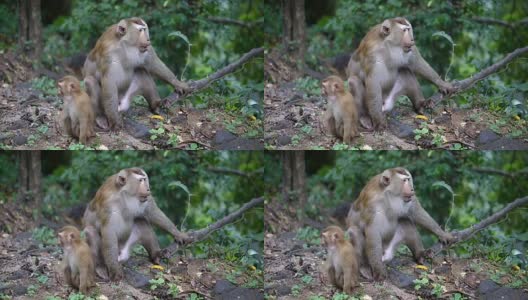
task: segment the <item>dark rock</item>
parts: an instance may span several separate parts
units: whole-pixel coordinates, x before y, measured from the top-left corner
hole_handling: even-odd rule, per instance
[[[271,279],[274,280],[279,280],[289,278],[290,278],[294,275],[292,273],[286,270],[282,270],[276,273],[271,275]]]
[[[501,137],[494,132],[488,129],[485,130],[481,131],[480,135],[478,137],[477,141],[477,145],[487,144],[497,140]]]
[[[264,146],[262,142],[258,139],[251,139],[242,137],[238,137],[230,132],[223,130],[221,130],[216,133],[213,141],[213,145],[215,149],[220,150],[263,150]]]
[[[264,295],[256,289],[252,289],[237,287],[232,284],[226,280],[218,280],[213,290],[214,299],[221,300],[242,299],[255,300],[259,300],[264,299]]]
[[[488,279],[481,282],[478,288],[479,299],[487,300],[504,299],[515,299],[524,300],[528,299],[528,294],[521,289],[517,289],[505,287],[500,286],[491,280]]]
[[[292,139],[291,138],[290,136],[284,135],[280,135],[277,139],[277,145],[280,146],[284,146],[290,144]]]
[[[435,124],[439,125],[444,124],[445,124],[449,123],[451,119],[449,115],[445,114],[443,114],[438,117],[434,119]]]
[[[282,296],[289,295],[291,292],[291,286],[281,285],[277,287],[276,286],[275,291],[277,296]]]
[[[13,139],[13,142],[15,146],[25,145],[27,142],[28,138],[26,136],[17,134]]]
[[[390,119],[389,122],[389,127],[391,132],[396,136],[400,138],[406,138],[413,137],[414,135],[413,130],[414,132],[415,127],[411,125],[406,124],[394,119]]]
[[[284,119],[282,120],[281,120],[272,126],[273,127],[269,129],[272,131],[276,131],[279,130],[293,127],[293,125],[291,121]]]
[[[451,272],[451,267],[448,265],[441,265],[434,270],[435,274],[440,274],[438,275],[447,274]]]
[[[391,282],[395,285],[400,288],[406,288],[411,286],[415,283],[412,282],[418,278],[412,275],[406,274],[395,269],[390,269],[389,272],[389,278]]]
[[[29,271],[21,269],[20,269],[10,274],[6,277],[6,281],[12,281],[24,278],[30,278],[28,277],[32,274]]]
[[[132,269],[125,268],[124,270],[126,281],[132,286],[136,288],[142,288],[148,285],[150,280],[153,278],[138,272]]]
[[[130,119],[125,119],[124,122],[125,131],[135,138],[140,139],[144,138],[148,138],[150,135],[149,131],[152,129],[145,125]]]
[[[10,290],[13,296],[21,296],[26,294],[28,289],[28,287],[27,286],[17,285],[15,286],[11,286],[6,289],[9,290]]]
[[[228,131],[224,130],[220,130],[216,132],[214,139],[214,144],[218,144],[217,145],[228,143],[236,139],[238,137],[237,136]]]
[[[29,123],[26,121],[21,119],[17,119],[19,120],[16,120],[8,126],[7,130],[15,130],[24,128],[28,128],[29,127]]]

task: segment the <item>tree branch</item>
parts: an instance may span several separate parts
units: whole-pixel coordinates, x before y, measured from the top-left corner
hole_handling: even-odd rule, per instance
[[[456,237],[456,243],[458,243],[466,240],[479,231],[491,225],[496,223],[512,210],[521,206],[528,204],[528,196],[524,196],[526,197],[519,198],[508,204],[504,208],[488,217],[480,222],[475,224],[470,227],[460,231],[452,232]],[[449,247],[453,245],[453,244],[445,246],[441,243],[436,243],[431,247],[427,250],[435,254],[439,253],[445,247]]]
[[[472,20],[479,23],[486,24],[497,25],[507,27],[511,29],[514,29],[515,27],[523,25],[528,24],[528,18],[525,18],[515,22],[508,22],[501,20],[491,18],[481,17],[475,17],[470,20]]]
[[[237,211],[233,212],[221,219],[212,224],[209,225],[205,228],[199,230],[187,232],[192,239],[191,243],[194,243],[203,240],[211,233],[233,222],[240,217],[243,213],[252,208],[256,206],[264,203],[264,197],[259,197],[251,200],[240,207]],[[164,257],[172,257],[180,245],[177,243],[173,243],[164,249],[163,248]]]
[[[463,91],[470,88],[472,85],[488,76],[499,71],[503,67],[515,58],[528,52],[528,45],[527,47],[519,48],[515,50],[499,61],[494,64],[475,74],[468,78],[454,83],[457,89],[455,93]],[[445,96],[440,93],[435,93],[430,99],[434,105],[438,104]],[[448,96],[452,96],[452,94]]]
[[[506,171],[489,168],[472,168],[471,170],[475,172],[483,173],[488,174],[499,175],[511,178],[515,178],[519,175],[523,175],[528,174],[528,168],[522,169],[518,171],[514,172],[508,172]]]
[[[238,170],[223,168],[208,168],[208,171],[221,174],[234,175],[240,176],[242,177],[249,178],[250,176],[250,174]]]
[[[185,97],[195,92],[204,88],[214,81],[215,81],[233,72],[240,67],[245,63],[251,59],[255,57],[264,53],[264,48],[255,48],[250,51],[246,53],[238,60],[209,75],[205,78],[195,81],[189,82],[190,87],[190,91],[184,95],[180,95],[179,93],[175,92],[172,93],[164,99],[164,102],[176,101],[180,99],[180,97]]]
[[[234,25],[239,26],[250,29],[257,24],[261,22],[260,21],[250,22],[245,22],[243,21],[226,18],[218,17],[208,17],[207,20],[208,20],[215,23],[227,25]]]

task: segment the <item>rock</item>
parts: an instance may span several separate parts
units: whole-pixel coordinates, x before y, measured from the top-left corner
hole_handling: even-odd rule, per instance
[[[483,130],[478,137],[477,142],[476,142],[478,145],[487,144],[497,140],[501,137],[496,134],[496,133],[488,129],[484,130]]]
[[[142,288],[148,285],[150,280],[152,279],[152,278],[148,276],[141,273],[137,272],[132,269],[125,268],[124,270],[126,281],[132,286],[136,288]]]
[[[238,287],[226,280],[218,280],[215,285],[213,291],[214,299],[219,300],[244,299],[253,300],[259,300],[264,299],[264,295],[256,289],[250,289],[246,288]]]
[[[277,145],[280,146],[284,146],[290,144],[292,139],[291,138],[290,136],[284,135],[280,135],[277,139]]]
[[[260,140],[256,139],[251,139],[242,137],[238,137],[235,135],[225,130],[217,131],[213,140],[213,145],[215,149],[220,150],[263,150],[264,148],[263,144]]]
[[[485,300],[506,299],[528,299],[528,294],[521,289],[517,289],[505,287],[500,286],[491,280],[488,279],[481,282],[478,288],[479,299]]]
[[[224,130],[219,130],[215,135],[213,143],[219,145],[229,143],[237,138],[237,136],[228,131]]]
[[[395,269],[389,269],[389,278],[391,282],[395,285],[400,288],[404,288],[412,286],[414,284],[413,281],[417,279],[417,277],[407,274],[406,274]]]
[[[414,132],[415,127],[410,125],[406,124],[394,119],[390,119],[389,122],[389,126],[390,130],[393,134],[399,138],[409,138],[414,136],[413,130]]]
[[[135,138],[140,139],[144,138],[148,138],[150,135],[149,131],[151,131],[149,127],[143,124],[137,122],[130,119],[125,119],[124,122],[125,131]]]
[[[23,135],[18,134],[13,138],[13,142],[15,146],[19,146],[24,145],[26,144],[28,139],[27,137]]]

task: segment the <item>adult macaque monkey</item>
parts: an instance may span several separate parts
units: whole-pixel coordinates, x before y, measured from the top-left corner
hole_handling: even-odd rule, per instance
[[[417,224],[437,235],[443,243],[453,242],[454,238],[450,233],[443,231],[440,227],[421,206],[415,194],[412,177],[408,170],[400,167],[386,170],[370,179],[350,209],[347,220],[348,231],[351,236],[355,237],[356,247],[361,248],[360,261],[362,267],[366,265],[371,266],[375,279],[383,279],[388,275],[383,263],[391,260],[399,245],[403,243],[409,247],[416,261],[422,264],[424,248],[415,224]]]
[[[324,116],[324,123],[332,135],[342,138],[344,143],[350,144],[353,137],[358,136],[358,115],[355,100],[351,93],[346,89],[345,89],[343,80],[337,76],[332,75],[322,81],[322,92],[327,98],[328,102],[327,109]]]
[[[170,69],[158,58],[154,49],[151,45],[148,27],[145,21],[140,18],[134,17],[132,18],[124,19],[109,27],[98,40],[86,59],[83,69],[86,83],[89,87],[90,95],[95,104],[101,106],[111,129],[121,128],[123,123],[120,117],[119,112],[128,110],[132,98],[137,95],[141,95],[145,97],[152,112],[156,113],[161,101],[151,74],[171,84],[177,90],[184,93],[189,89],[187,84],[179,81]],[[98,122],[99,126],[103,123]]]
[[[372,119],[374,127],[378,130],[386,129],[387,123],[382,113],[392,110],[397,98],[402,95],[408,96],[412,102],[416,113],[422,113],[425,101],[415,74],[422,76],[436,85],[445,94],[453,92],[455,88],[449,83],[444,81],[440,77],[421,56],[415,44],[412,27],[409,21],[404,18],[399,18],[388,19],[370,29],[351,58],[347,70],[347,76],[356,75],[361,79],[365,87],[365,95],[363,100]]]
[[[358,266],[356,258],[356,254],[352,243],[346,240],[343,230],[339,227],[335,226],[329,226],[321,234],[324,244],[327,248],[328,252],[325,264],[325,270],[331,283],[341,289],[348,294],[352,294],[353,287],[358,286]]]
[[[191,241],[188,235],[179,231],[169,218],[158,208],[151,194],[148,177],[144,170],[137,168],[124,169],[109,177],[97,192],[94,198],[89,204],[85,212],[83,221],[92,253],[95,258],[98,276],[106,278],[105,265],[108,270],[111,280],[120,280],[123,276],[123,270],[119,263],[128,260],[131,250],[136,243],[140,243],[147,251],[152,262],[159,263],[160,248],[155,234],[151,225],[155,225],[172,234],[176,241],[182,243]]]
[[[71,286],[79,290],[82,294],[87,294],[91,287],[95,286],[95,275],[94,264],[89,247],[85,241],[81,239],[80,233],[78,229],[72,226],[64,226],[58,234],[59,241],[64,251],[63,259],[61,265],[66,282]]]
[[[61,122],[67,133],[69,135],[75,138],[78,138],[80,143],[86,144],[89,138],[96,135],[94,134],[95,117],[90,98],[87,93],[82,90],[78,79],[73,76],[68,75],[58,81],[58,85],[59,93],[63,98],[64,103],[61,115]]]

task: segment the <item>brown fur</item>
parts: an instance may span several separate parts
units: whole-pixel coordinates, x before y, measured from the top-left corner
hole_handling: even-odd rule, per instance
[[[86,295],[91,287],[95,286],[95,274],[94,265],[90,249],[86,242],[82,240],[78,229],[72,226],[64,226],[58,234],[59,239],[61,244],[64,249],[64,253],[62,263],[63,274],[67,283],[81,292]]]
[[[73,76],[68,75],[59,80],[58,83],[59,92],[63,97],[64,101],[61,121],[62,119],[62,124],[68,134],[69,135],[79,139],[80,143],[86,144],[89,138],[95,136],[94,128],[95,116],[90,98],[86,92],[82,90],[78,79]]]
[[[359,274],[355,251],[352,243],[346,240],[342,229],[336,226],[329,226],[321,234],[323,242],[328,249],[327,259],[325,265],[326,272],[332,284],[341,289],[348,294],[352,294],[354,287],[359,285],[358,282],[358,276]]]
[[[324,122],[331,134],[339,138],[342,138],[344,143],[350,144],[353,137],[358,136],[358,112],[354,98],[350,92],[346,89],[345,89],[343,80],[337,76],[332,75],[322,81],[322,93],[328,97],[328,102],[327,109],[324,116]]]

